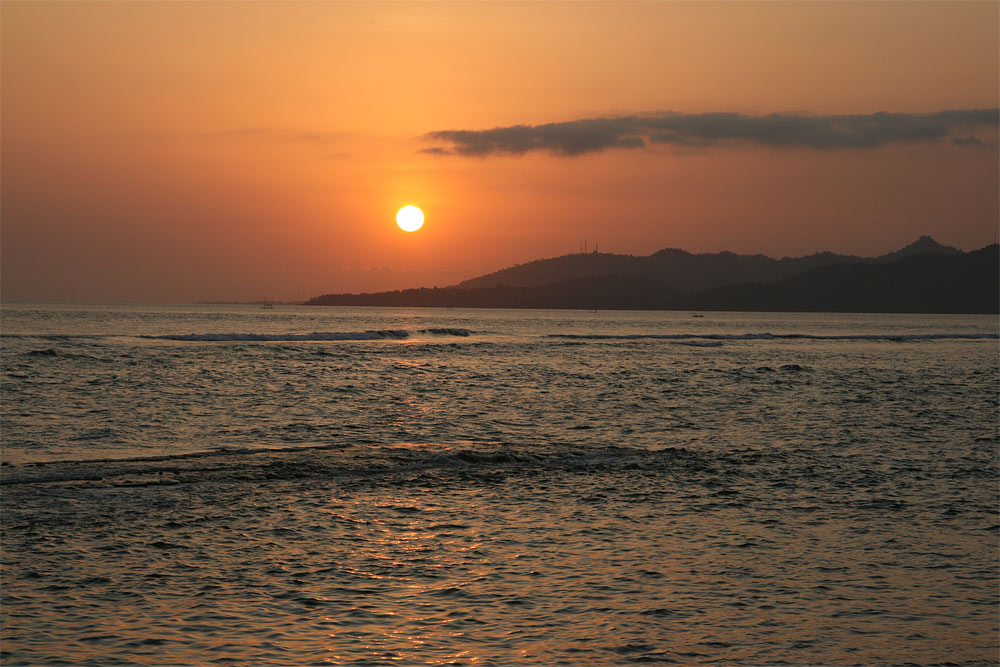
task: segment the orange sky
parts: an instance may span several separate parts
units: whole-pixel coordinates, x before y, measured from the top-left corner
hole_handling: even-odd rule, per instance
[[[444,285],[520,262],[577,251],[583,238],[605,251],[647,255],[663,247],[795,256],[825,249],[865,255],[888,252],[924,234],[968,250],[994,242],[1000,211],[997,124],[947,128],[948,136],[888,141],[865,147],[776,146],[748,136],[668,145],[645,136],[643,148],[606,148],[567,157],[548,150],[466,156],[455,153],[459,146],[425,136],[434,131],[471,130],[564,123],[588,119],[679,115],[694,122],[713,112],[738,113],[752,124],[769,115],[827,119],[836,131],[848,117],[887,111],[911,118],[946,110],[994,109],[1000,105],[1000,5],[994,2],[770,3],[621,3],[15,2],[2,2],[1,290],[3,300],[184,301],[223,299],[303,299],[323,293]],[[394,213],[403,204],[418,204],[428,217],[424,230],[409,235],[395,228]],[[435,147],[452,151],[445,156],[420,151]]]

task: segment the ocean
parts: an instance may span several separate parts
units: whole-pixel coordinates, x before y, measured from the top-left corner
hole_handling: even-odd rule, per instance
[[[998,658],[1000,327],[996,316],[570,311],[45,304],[5,304],[0,315],[2,398],[0,657],[4,665],[617,665],[650,664],[799,665],[996,665]]]

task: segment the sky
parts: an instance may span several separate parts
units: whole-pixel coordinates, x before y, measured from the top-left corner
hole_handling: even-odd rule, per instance
[[[303,300],[320,294],[449,285],[514,264],[588,249],[645,256],[663,248],[795,256],[821,251],[877,256],[926,235],[968,251],[995,242],[1000,222],[998,115],[1000,100],[1000,3],[992,2],[452,2],[4,2],[0,6],[0,297],[5,301],[174,302],[222,300]],[[408,234],[395,226],[395,212],[404,205],[417,205],[427,216],[422,230]]]

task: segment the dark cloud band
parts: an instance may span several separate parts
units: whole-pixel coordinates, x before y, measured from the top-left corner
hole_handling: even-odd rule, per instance
[[[440,130],[425,135],[426,139],[447,144],[424,149],[424,153],[481,156],[500,154],[522,154],[532,151],[546,151],[566,157],[616,148],[644,148],[649,142],[682,146],[705,147],[730,143],[744,143],[779,148],[803,147],[823,150],[876,148],[891,143],[931,142],[949,138],[957,145],[972,145],[980,143],[976,137],[955,135],[1000,126],[1000,109],[973,109],[945,111],[923,114],[881,112],[870,114],[811,116],[795,114],[776,114],[753,116],[735,113],[666,114],[584,119],[532,126],[520,125],[482,130]]]

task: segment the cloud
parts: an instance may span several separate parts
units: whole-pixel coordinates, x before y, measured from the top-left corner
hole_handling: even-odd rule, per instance
[[[266,127],[248,127],[203,134],[202,137],[216,139],[233,139],[272,142],[277,143],[302,143],[323,146],[327,146],[340,143],[353,136],[349,133],[341,132],[322,132],[306,131],[288,128]]]
[[[969,109],[920,114],[880,112],[869,114],[810,116],[798,114],[775,114],[756,116],[734,113],[707,113],[695,114],[669,113],[585,119],[531,126],[521,125],[480,130],[439,130],[424,135],[424,139],[448,144],[424,149],[423,153],[439,155],[484,156],[503,154],[519,155],[533,151],[546,151],[557,155],[572,156],[618,148],[641,149],[650,144],[669,144],[688,147],[705,147],[734,144],[748,144],[779,148],[802,147],[821,150],[852,149],[871,149],[894,143],[934,142],[947,138],[960,129],[967,132],[980,128],[996,128],[1000,122],[1000,109]],[[951,139],[957,145],[981,143],[975,137],[964,136]]]

